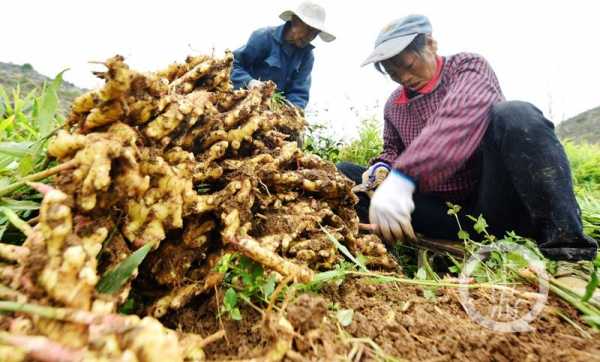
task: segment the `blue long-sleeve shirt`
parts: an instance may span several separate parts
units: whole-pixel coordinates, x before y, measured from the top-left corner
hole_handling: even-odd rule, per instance
[[[283,36],[287,23],[280,26],[262,28],[253,32],[245,45],[234,51],[234,62],[231,77],[235,89],[246,87],[251,79],[265,80],[271,80],[275,82],[278,88],[290,102],[303,109],[305,108],[308,102],[311,83],[311,74],[314,61],[313,48],[310,44],[304,48],[298,48],[288,43]]]

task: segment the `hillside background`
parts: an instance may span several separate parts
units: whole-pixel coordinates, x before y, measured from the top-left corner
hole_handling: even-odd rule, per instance
[[[41,88],[44,82],[49,82],[53,79],[39,73],[29,64],[18,65],[10,63],[6,63],[0,62],[0,84],[12,99],[11,91],[19,85],[21,92],[21,96],[23,97],[32,90],[36,88]],[[67,113],[70,105],[75,98],[87,90],[78,87],[64,80],[58,92],[60,104],[60,108],[63,114]]]
[[[582,113],[574,117],[559,124],[557,131],[558,134],[561,139],[571,139],[576,142],[585,142],[597,144],[600,144],[600,106]]]

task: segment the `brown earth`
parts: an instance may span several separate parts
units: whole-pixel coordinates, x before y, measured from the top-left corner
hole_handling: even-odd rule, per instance
[[[600,334],[589,329],[570,306],[551,296],[543,312],[531,324],[533,332],[500,333],[489,330],[471,321],[459,302],[458,292],[451,288],[437,290],[435,299],[426,299],[421,288],[397,284],[376,284],[365,278],[352,278],[337,286],[329,284],[318,294],[300,294],[286,308],[286,316],[294,328],[293,352],[288,352],[285,360],[338,361],[391,361],[398,360],[421,361],[600,361]],[[217,318],[217,300],[213,299],[189,306],[175,314],[168,315],[164,321],[168,326],[205,335],[213,334],[222,328],[226,329],[226,339],[209,345],[205,350],[208,360],[222,360],[255,358],[258,362],[277,338],[261,323],[261,313],[248,306],[242,311],[243,319],[239,323],[224,316]],[[488,290],[478,290],[472,293],[478,309],[482,311],[494,305],[493,294]],[[335,310],[350,309],[354,311],[352,324],[342,329],[335,316]],[[557,315],[559,309],[584,330],[578,329]],[[517,289],[527,291],[526,286]]]

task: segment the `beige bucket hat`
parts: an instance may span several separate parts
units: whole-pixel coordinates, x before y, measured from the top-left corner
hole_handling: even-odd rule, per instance
[[[330,42],[336,39],[334,35],[325,31],[325,25],[326,13],[324,8],[320,5],[311,1],[302,1],[295,10],[287,10],[281,13],[279,17],[286,22],[291,20],[292,16],[296,15],[306,24],[320,31],[319,35],[322,40],[326,42]]]

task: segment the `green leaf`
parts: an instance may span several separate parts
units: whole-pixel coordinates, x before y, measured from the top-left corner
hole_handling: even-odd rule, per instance
[[[474,227],[474,230],[478,232],[480,234],[487,230],[488,225],[486,221],[481,214],[480,214],[475,223],[473,227]]]
[[[422,267],[418,269],[418,270],[415,274],[415,279],[422,280],[427,280],[427,273],[425,269],[425,268]]]
[[[596,265],[594,265],[594,270],[592,271],[590,280],[586,287],[586,290],[584,296],[582,297],[582,301],[586,302],[592,297],[594,293],[597,289],[600,282],[598,276],[598,269]]]
[[[232,258],[233,258],[233,254],[229,253],[227,253],[220,258],[215,269],[216,269],[217,272],[221,273],[225,273],[229,270]]]
[[[33,142],[0,142],[0,153],[14,157],[20,158],[30,154],[31,152],[31,147],[33,144]]]
[[[0,223],[0,239],[2,239],[6,230],[8,226],[8,220],[4,217],[3,217],[1,222]]]
[[[16,116],[17,125],[21,128],[27,131],[28,137],[26,134],[26,139],[35,139],[39,138],[39,132],[35,129],[33,127],[31,123],[31,120],[29,119],[23,114],[19,112],[15,114]]]
[[[229,314],[231,319],[234,320],[238,321],[242,320],[241,312],[240,312],[239,308],[235,308],[231,310],[230,309]]]
[[[58,109],[58,96],[57,92],[62,82],[62,75],[67,70],[62,70],[55,78],[50,85],[44,88],[40,99],[38,111],[38,117],[37,119],[41,136],[44,137],[50,134],[55,127],[55,115]]]
[[[155,243],[147,243],[133,253],[114,268],[108,271],[103,275],[96,288],[100,293],[112,294],[119,291],[122,287],[132,275],[136,269],[141,263],[152,248]]]
[[[229,311],[233,310],[237,305],[237,299],[238,301],[236,290],[230,287],[226,292],[224,296],[224,301],[223,301],[225,308]]]
[[[20,176],[25,176],[33,172],[34,168],[34,163],[33,158],[31,154],[29,154],[23,157],[22,157],[19,163],[18,170]]]
[[[600,328],[600,316],[596,315],[590,316],[592,315],[586,315],[582,316],[582,319],[592,326],[596,328]]]
[[[343,310],[338,310],[336,313],[336,317],[339,322],[341,326],[346,327],[350,325],[352,323],[353,319],[354,310],[352,309],[341,309]]]
[[[271,296],[275,289],[276,283],[276,278],[275,274],[272,273],[262,286],[261,288],[263,295],[265,298],[269,298]]]
[[[15,118],[14,115],[11,115],[1,121],[0,122],[0,132],[4,132],[5,130],[6,129],[10,127],[8,126],[13,126],[14,118]]]
[[[28,200],[16,200],[8,198],[0,198],[0,206],[3,206],[13,210],[14,211],[24,211],[35,210],[39,209],[40,205],[39,203],[34,201]]]
[[[465,241],[470,239],[470,236],[468,232],[464,230],[459,230],[458,234],[458,238],[461,240]]]
[[[118,308],[118,312],[122,314],[133,314],[135,310],[135,301],[131,296],[127,298],[127,300]]]
[[[336,249],[337,249],[349,259],[362,271],[368,272],[367,271],[369,270],[360,261],[353,256],[351,252],[334,237],[321,225],[320,227],[322,231],[326,234],[329,240],[335,245]]]
[[[4,106],[3,105],[4,111],[3,113],[6,113],[6,115],[10,115],[13,114],[13,108],[12,108],[10,99],[4,88],[0,85],[0,95],[2,98]]]

